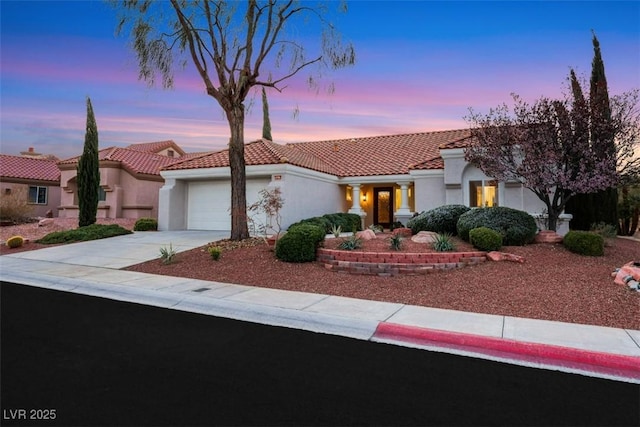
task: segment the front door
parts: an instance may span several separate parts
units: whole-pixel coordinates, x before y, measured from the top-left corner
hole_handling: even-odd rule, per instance
[[[378,188],[374,188],[373,211],[373,220],[375,225],[379,225],[385,228],[389,228],[393,221],[394,196],[393,187],[380,187]]]

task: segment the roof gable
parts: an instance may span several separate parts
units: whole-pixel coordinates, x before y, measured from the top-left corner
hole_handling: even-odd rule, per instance
[[[0,154],[0,176],[4,178],[9,178],[59,182],[60,178],[60,171],[55,160]]]
[[[121,163],[123,167],[135,174],[160,175],[160,169],[164,167],[180,160],[180,158],[174,158],[149,152],[141,151],[133,149],[120,147],[109,147],[99,151],[98,156],[100,162],[107,161],[113,161]],[[78,163],[80,156],[75,157],[57,163],[60,165],[74,165]]]
[[[158,153],[166,149],[172,149],[181,156],[186,153],[172,140],[164,140],[166,141],[161,141],[145,143],[132,144],[126,147],[127,149],[149,153]]]

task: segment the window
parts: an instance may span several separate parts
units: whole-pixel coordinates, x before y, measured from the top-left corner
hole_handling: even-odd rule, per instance
[[[30,186],[29,189],[28,202],[32,204],[36,204],[47,205],[47,194],[48,188],[46,187],[34,186]]]
[[[175,152],[172,150],[168,150],[167,152],[167,156],[173,158],[175,156]]]
[[[470,207],[489,207],[498,206],[498,183],[494,180],[478,180],[469,182]]]
[[[106,191],[101,187],[99,187],[98,194],[98,201],[106,201]]]

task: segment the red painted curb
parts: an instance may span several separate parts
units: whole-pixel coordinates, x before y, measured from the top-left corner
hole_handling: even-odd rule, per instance
[[[534,362],[566,367],[640,380],[640,357],[612,354],[552,345],[524,342],[514,340],[424,328],[381,322],[374,333],[373,338],[450,348],[521,361]]]

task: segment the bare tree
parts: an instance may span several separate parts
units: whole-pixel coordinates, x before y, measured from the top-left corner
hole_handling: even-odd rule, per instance
[[[111,0],[120,13],[117,34],[129,30],[138,61],[141,78],[153,86],[158,73],[162,78],[162,84],[166,89],[173,86],[174,60],[179,60],[182,65],[193,64],[202,80],[207,94],[216,100],[224,112],[230,127],[229,158],[231,173],[231,240],[240,240],[248,237],[246,206],[246,182],[244,148],[245,100],[253,87],[260,86],[282,91],[285,87],[284,82],[308,69],[313,71],[307,79],[308,83],[317,88],[317,77],[323,75],[325,71],[338,69],[355,63],[355,50],[350,43],[345,44],[329,19],[332,15],[327,6],[310,7],[308,2],[267,0],[225,1],[200,0],[196,1],[174,0],[167,2],[147,0]],[[303,36],[306,29],[319,31],[319,46],[309,55],[303,46],[310,41]],[[261,72],[270,67],[274,68],[261,80]],[[340,3],[339,11],[346,11],[346,4]]]

